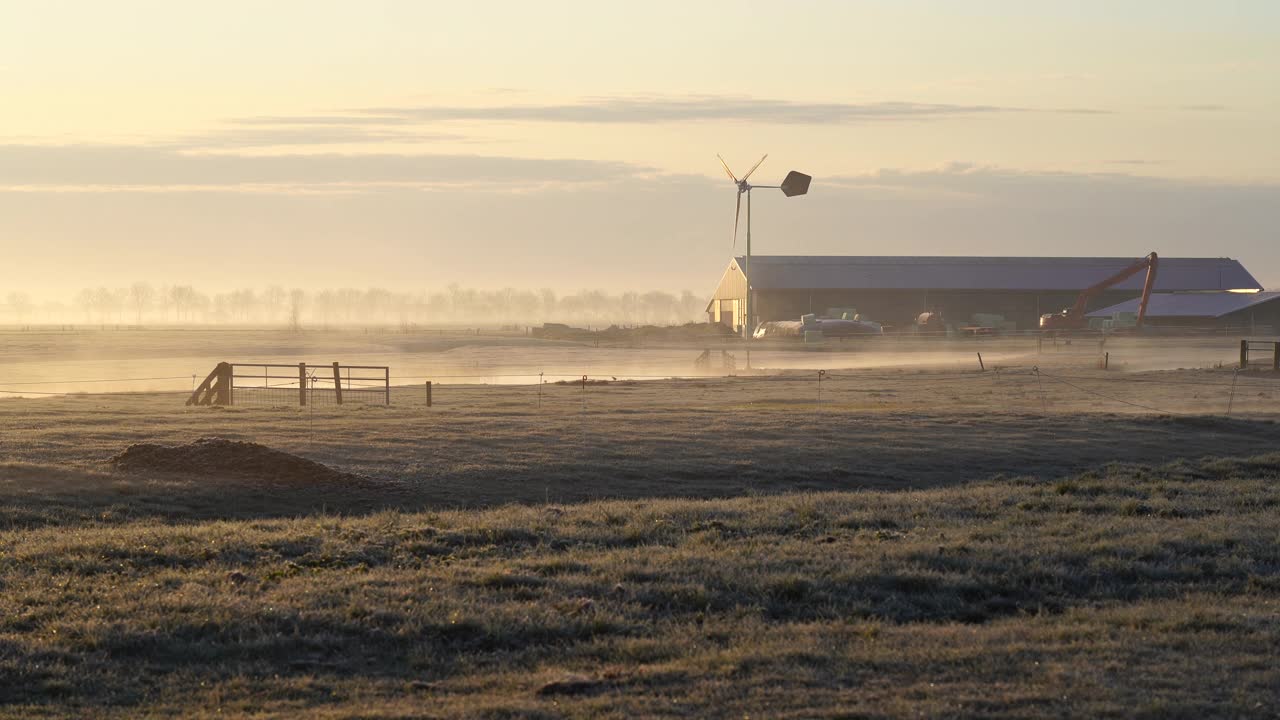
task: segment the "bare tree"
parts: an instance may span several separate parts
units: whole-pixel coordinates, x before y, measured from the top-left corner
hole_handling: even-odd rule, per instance
[[[10,292],[7,297],[7,305],[15,323],[19,324],[23,323],[33,306],[30,296],[23,292]]]
[[[289,293],[289,326],[291,331],[298,332],[301,330],[301,316],[302,308],[306,295],[304,291],[298,288],[294,288]]]
[[[174,285],[169,288],[169,297],[170,303],[175,310],[175,322],[181,322],[183,309],[186,304],[186,287]]]
[[[261,295],[261,301],[266,315],[265,320],[269,322],[274,322],[280,318],[281,311],[285,309],[285,304],[288,299],[288,295],[284,289],[278,285],[271,285],[264,290]]]
[[[143,312],[149,308],[153,301],[156,293],[154,288],[148,283],[139,281],[132,284],[129,290],[129,300],[135,312],[135,324],[141,325],[142,317]]]
[[[243,322],[247,321],[254,310],[258,303],[257,297],[255,293],[252,289],[243,289],[232,292],[230,296],[230,303],[233,316],[236,321]]]
[[[246,288],[207,296],[190,285],[163,286],[158,292],[151,284],[139,281],[129,287],[85,289],[76,296],[73,306],[84,312],[87,321],[120,322],[131,312],[138,325],[146,318],[182,323],[275,323],[283,319],[291,329],[300,329],[304,321],[324,325],[397,321],[403,328],[417,322],[513,323],[566,322],[601,327],[610,324],[657,324],[682,323],[700,319],[704,300],[686,290],[679,294],[663,291],[609,293],[588,288],[560,297],[552,289],[524,290],[508,287],[492,290],[480,290],[452,284],[434,291],[398,292],[376,287],[360,290],[352,288],[322,289],[309,294],[300,289],[288,291],[276,284],[261,290]],[[14,303],[14,293],[0,298],[0,319],[24,317],[34,309],[30,303]],[[66,313],[46,310],[50,317]]]
[[[93,290],[86,288],[77,293],[74,303],[85,313],[85,322],[88,323],[92,322],[92,315],[95,305],[95,294]]]

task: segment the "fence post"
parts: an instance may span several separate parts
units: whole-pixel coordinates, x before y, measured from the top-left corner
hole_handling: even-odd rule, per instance
[[[1280,371],[1280,342],[1273,343],[1273,371]]]
[[[985,372],[985,366],[980,352],[977,352],[977,357],[980,367],[980,371]]]
[[[305,407],[307,404],[306,363],[298,363],[299,389],[299,405]]]
[[[429,380],[425,382],[426,398],[426,404],[427,408],[432,407],[433,400],[432,395],[432,381]]]
[[[335,396],[336,404],[340,406],[343,402],[342,393],[342,387],[339,367],[339,363],[335,361],[332,364],[335,389]]]
[[[1248,363],[1248,340],[1241,340],[1240,349],[1240,360],[1239,369],[1247,369]]]
[[[384,405],[389,406],[390,404],[390,374],[389,365],[384,368]]]
[[[234,372],[232,364],[224,362],[220,362],[217,368],[219,373],[220,381],[218,385],[218,396],[214,404],[228,406],[232,405],[233,401],[232,384],[234,380]]]

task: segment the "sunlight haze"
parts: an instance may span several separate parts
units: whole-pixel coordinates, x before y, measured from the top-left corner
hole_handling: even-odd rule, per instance
[[[813,193],[801,202],[757,201],[755,251],[782,254],[1135,255],[1225,255],[1246,260],[1266,286],[1279,282],[1280,148],[1273,129],[1280,126],[1280,6],[1267,2],[987,2],[614,3],[238,2],[3,3],[0,8],[0,238],[6,253],[6,288],[51,300],[102,282],[197,283],[215,290],[268,284],[436,289],[453,282],[478,287],[710,290],[731,253],[732,190],[719,170],[719,152],[740,172],[769,152],[756,180],[774,182],[793,167],[815,176]]]

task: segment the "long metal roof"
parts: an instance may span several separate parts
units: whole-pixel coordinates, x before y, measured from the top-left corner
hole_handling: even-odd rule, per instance
[[[757,289],[880,289],[1047,291],[1080,291],[1122,270],[1138,258],[927,256],[768,256],[752,255],[752,286]],[[1236,260],[1228,258],[1161,258],[1154,290],[1166,292],[1247,289],[1263,289],[1257,280]],[[1114,289],[1140,291],[1145,275],[1142,271]],[[734,258],[739,268],[744,265],[744,257]]]
[[[1217,318],[1252,307],[1280,299],[1280,292],[1237,293],[1223,292],[1187,293],[1153,294],[1148,302],[1147,317],[1190,317]],[[1109,318],[1116,313],[1137,313],[1139,300],[1137,298],[1089,313],[1087,317]]]

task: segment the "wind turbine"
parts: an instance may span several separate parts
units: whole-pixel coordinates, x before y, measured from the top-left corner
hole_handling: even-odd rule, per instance
[[[743,270],[746,282],[746,293],[744,314],[743,335],[744,339],[750,339],[754,328],[752,320],[752,292],[750,268],[751,254],[751,190],[755,188],[772,189],[781,189],[786,198],[807,194],[812,179],[809,175],[792,170],[785,177],[780,185],[751,185],[747,180],[763,162],[767,157],[767,153],[740,179],[736,177],[720,154],[716,155],[729,178],[737,187],[737,203],[735,209],[735,216],[733,241],[735,247],[743,194],[747,199],[746,230],[746,249],[745,264]]]

